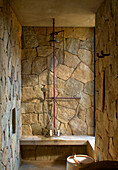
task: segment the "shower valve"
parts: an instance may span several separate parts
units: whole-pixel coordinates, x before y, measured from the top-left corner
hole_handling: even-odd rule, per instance
[[[43,88],[41,88],[41,91],[43,92],[44,98],[44,102],[46,100],[46,96],[47,88],[46,89],[44,84],[43,86],[42,84]]]

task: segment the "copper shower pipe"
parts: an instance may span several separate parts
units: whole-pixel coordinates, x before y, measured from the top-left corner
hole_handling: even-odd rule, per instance
[[[59,99],[59,100],[63,99],[61,100],[65,99],[67,100],[76,99],[81,99],[81,97],[56,97],[55,96],[55,100]],[[54,97],[50,97],[46,98],[46,100],[50,100],[54,99]]]
[[[54,71],[53,76],[53,88],[54,98],[53,96],[54,100],[54,136],[55,134],[55,41],[56,43],[55,38],[55,21],[53,17],[53,73]]]
[[[65,99],[69,99],[67,100],[71,99],[69,100],[74,99],[80,99],[80,97],[55,97],[55,44],[57,41],[55,39],[55,35],[56,35],[61,32],[63,32],[63,57],[64,57],[64,30],[63,30],[56,32],[55,31],[55,20],[53,17],[53,32],[49,35],[51,35],[53,39],[50,41],[53,42],[53,89],[54,97],[48,97],[47,99],[45,95],[45,100],[52,100],[53,98],[54,102],[54,136],[55,134],[55,100],[59,99],[59,100],[63,99],[61,100]],[[64,58],[63,58],[63,62],[64,62]]]

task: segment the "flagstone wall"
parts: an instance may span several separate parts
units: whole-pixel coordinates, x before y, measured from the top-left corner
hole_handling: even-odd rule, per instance
[[[56,31],[64,30],[64,38],[63,36],[63,32],[61,32],[55,37],[59,42],[56,43],[55,68],[56,78],[55,77],[56,87],[56,97],[81,97],[81,99],[67,100],[56,100],[56,130],[60,129],[62,135],[93,135],[93,114],[94,96],[93,92],[94,68],[94,57],[93,53],[94,47],[94,28],[56,28],[55,32]],[[23,27],[22,42],[22,112],[22,135],[45,135],[51,129],[53,129],[53,100],[48,100],[44,101],[44,98],[42,90],[44,84],[47,89],[46,97],[53,97],[53,46],[50,42],[49,44],[50,36],[52,32],[52,28],[48,27]]]
[[[10,169],[15,170],[17,170],[19,166],[20,162],[20,146],[19,141],[20,137],[21,119],[20,109],[21,105],[21,26],[14,13],[10,6],[8,1],[4,0],[2,6],[0,6],[0,170]]]
[[[101,5],[101,6],[98,10],[96,16],[96,52],[97,54],[98,52],[100,56],[102,49],[104,54],[111,54],[108,56],[103,57],[105,58],[98,58],[96,54],[96,110],[96,145],[95,149],[96,155],[96,160],[118,160],[118,88],[117,90],[118,84],[118,1],[116,0],[105,0]],[[103,82],[103,78],[104,76],[104,80]]]

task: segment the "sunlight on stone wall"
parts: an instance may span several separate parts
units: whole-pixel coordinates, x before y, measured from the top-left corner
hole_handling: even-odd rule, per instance
[[[55,31],[64,30],[64,55],[63,52],[63,34],[59,33],[55,38],[60,41],[56,45],[56,63],[55,61],[56,69],[55,68],[56,76],[56,96],[61,97],[82,97],[78,100],[56,100],[56,130],[60,128],[62,135],[93,135],[93,82],[94,77],[93,44],[94,28],[56,28]],[[41,90],[43,84],[45,84],[47,89],[47,97],[53,97],[53,51],[52,44],[49,43],[50,37],[50,33],[52,32],[52,28],[34,27],[23,27],[22,50],[22,115],[22,135],[44,135],[52,128],[53,118],[53,101],[43,101],[43,93]]]

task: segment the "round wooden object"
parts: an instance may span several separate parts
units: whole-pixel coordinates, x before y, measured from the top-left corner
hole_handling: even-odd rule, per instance
[[[94,162],[94,159],[86,155],[76,155],[76,157],[74,156],[69,156],[67,159],[67,170],[79,170],[81,168],[87,167],[90,163]]]

